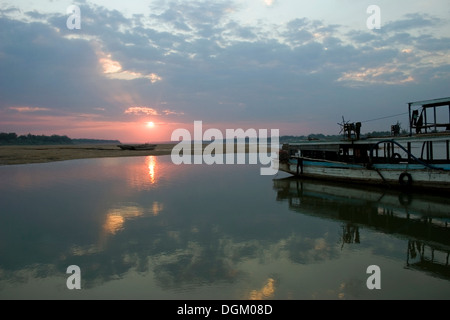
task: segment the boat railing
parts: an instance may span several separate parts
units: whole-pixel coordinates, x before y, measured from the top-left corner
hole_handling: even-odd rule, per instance
[[[385,139],[387,140],[382,140],[377,142],[371,147],[369,157],[369,166],[374,163],[374,150],[378,149],[379,145],[384,143],[388,143],[396,146],[402,150],[407,154],[408,160],[408,162],[411,158],[413,160],[417,163],[422,165],[430,169],[437,170],[443,170],[443,168],[440,168],[435,166],[420,159],[415,156],[407,149],[402,145],[396,141],[392,139]],[[392,156],[394,158],[397,153],[393,153]]]

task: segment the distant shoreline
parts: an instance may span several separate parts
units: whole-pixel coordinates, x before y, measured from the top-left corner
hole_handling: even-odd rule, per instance
[[[0,166],[9,165],[40,163],[44,163],[69,160],[94,158],[117,157],[146,156],[151,156],[170,155],[173,148],[177,143],[166,143],[158,144],[154,150],[122,150],[117,145],[107,144],[101,144],[59,145],[10,145],[0,146]],[[246,152],[248,152],[248,146],[246,146]],[[203,147],[209,145],[204,143]]]
[[[121,150],[117,145],[107,144],[91,144],[82,144],[78,145],[22,145],[0,146],[0,166],[5,165],[40,163],[79,159],[114,157],[145,156],[153,155],[155,156],[171,154],[171,150],[175,144],[158,144],[154,150]]]

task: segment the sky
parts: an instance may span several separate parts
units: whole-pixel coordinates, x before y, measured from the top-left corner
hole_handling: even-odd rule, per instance
[[[0,1],[0,132],[66,135],[73,138],[115,139],[125,142],[151,142],[170,141],[172,132],[181,128],[193,131],[194,121],[202,121],[203,128],[232,129],[279,129],[280,135],[339,134],[341,121],[362,122],[361,132],[390,131],[390,126],[398,121],[404,129],[408,128],[407,103],[450,96],[450,2],[446,0],[371,1],[359,0],[254,0],[142,1],[94,0],[90,1],[26,0]],[[79,8],[79,17],[74,17],[75,11],[68,9],[72,4]],[[368,9],[372,4],[379,8],[379,15]],[[380,21],[379,28],[373,28],[375,21]]]

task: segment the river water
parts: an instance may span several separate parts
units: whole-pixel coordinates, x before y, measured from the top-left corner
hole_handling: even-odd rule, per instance
[[[151,300],[242,299],[306,300],[321,299],[450,299],[450,236],[448,199],[438,196],[419,194],[405,194],[383,189],[366,189],[354,186],[293,179],[283,172],[273,176],[260,175],[260,165],[173,165],[170,156],[90,159],[39,164],[0,166],[0,299],[147,299]],[[70,285],[77,282],[66,269],[74,265],[79,267],[78,281],[82,289],[69,289]]]

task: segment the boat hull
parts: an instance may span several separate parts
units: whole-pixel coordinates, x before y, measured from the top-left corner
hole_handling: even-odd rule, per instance
[[[413,188],[434,189],[450,191],[450,171],[444,166],[439,170],[428,168],[422,165],[401,163],[397,164],[375,164],[370,167],[365,166],[361,164],[349,164],[336,162],[316,160],[309,160],[291,159],[287,162],[279,162],[279,170],[299,177],[303,177],[339,181],[378,185],[387,185],[392,187],[407,188]]]
[[[156,147],[156,145],[146,144],[143,144],[139,145],[119,145],[117,146],[123,150],[154,150]]]

